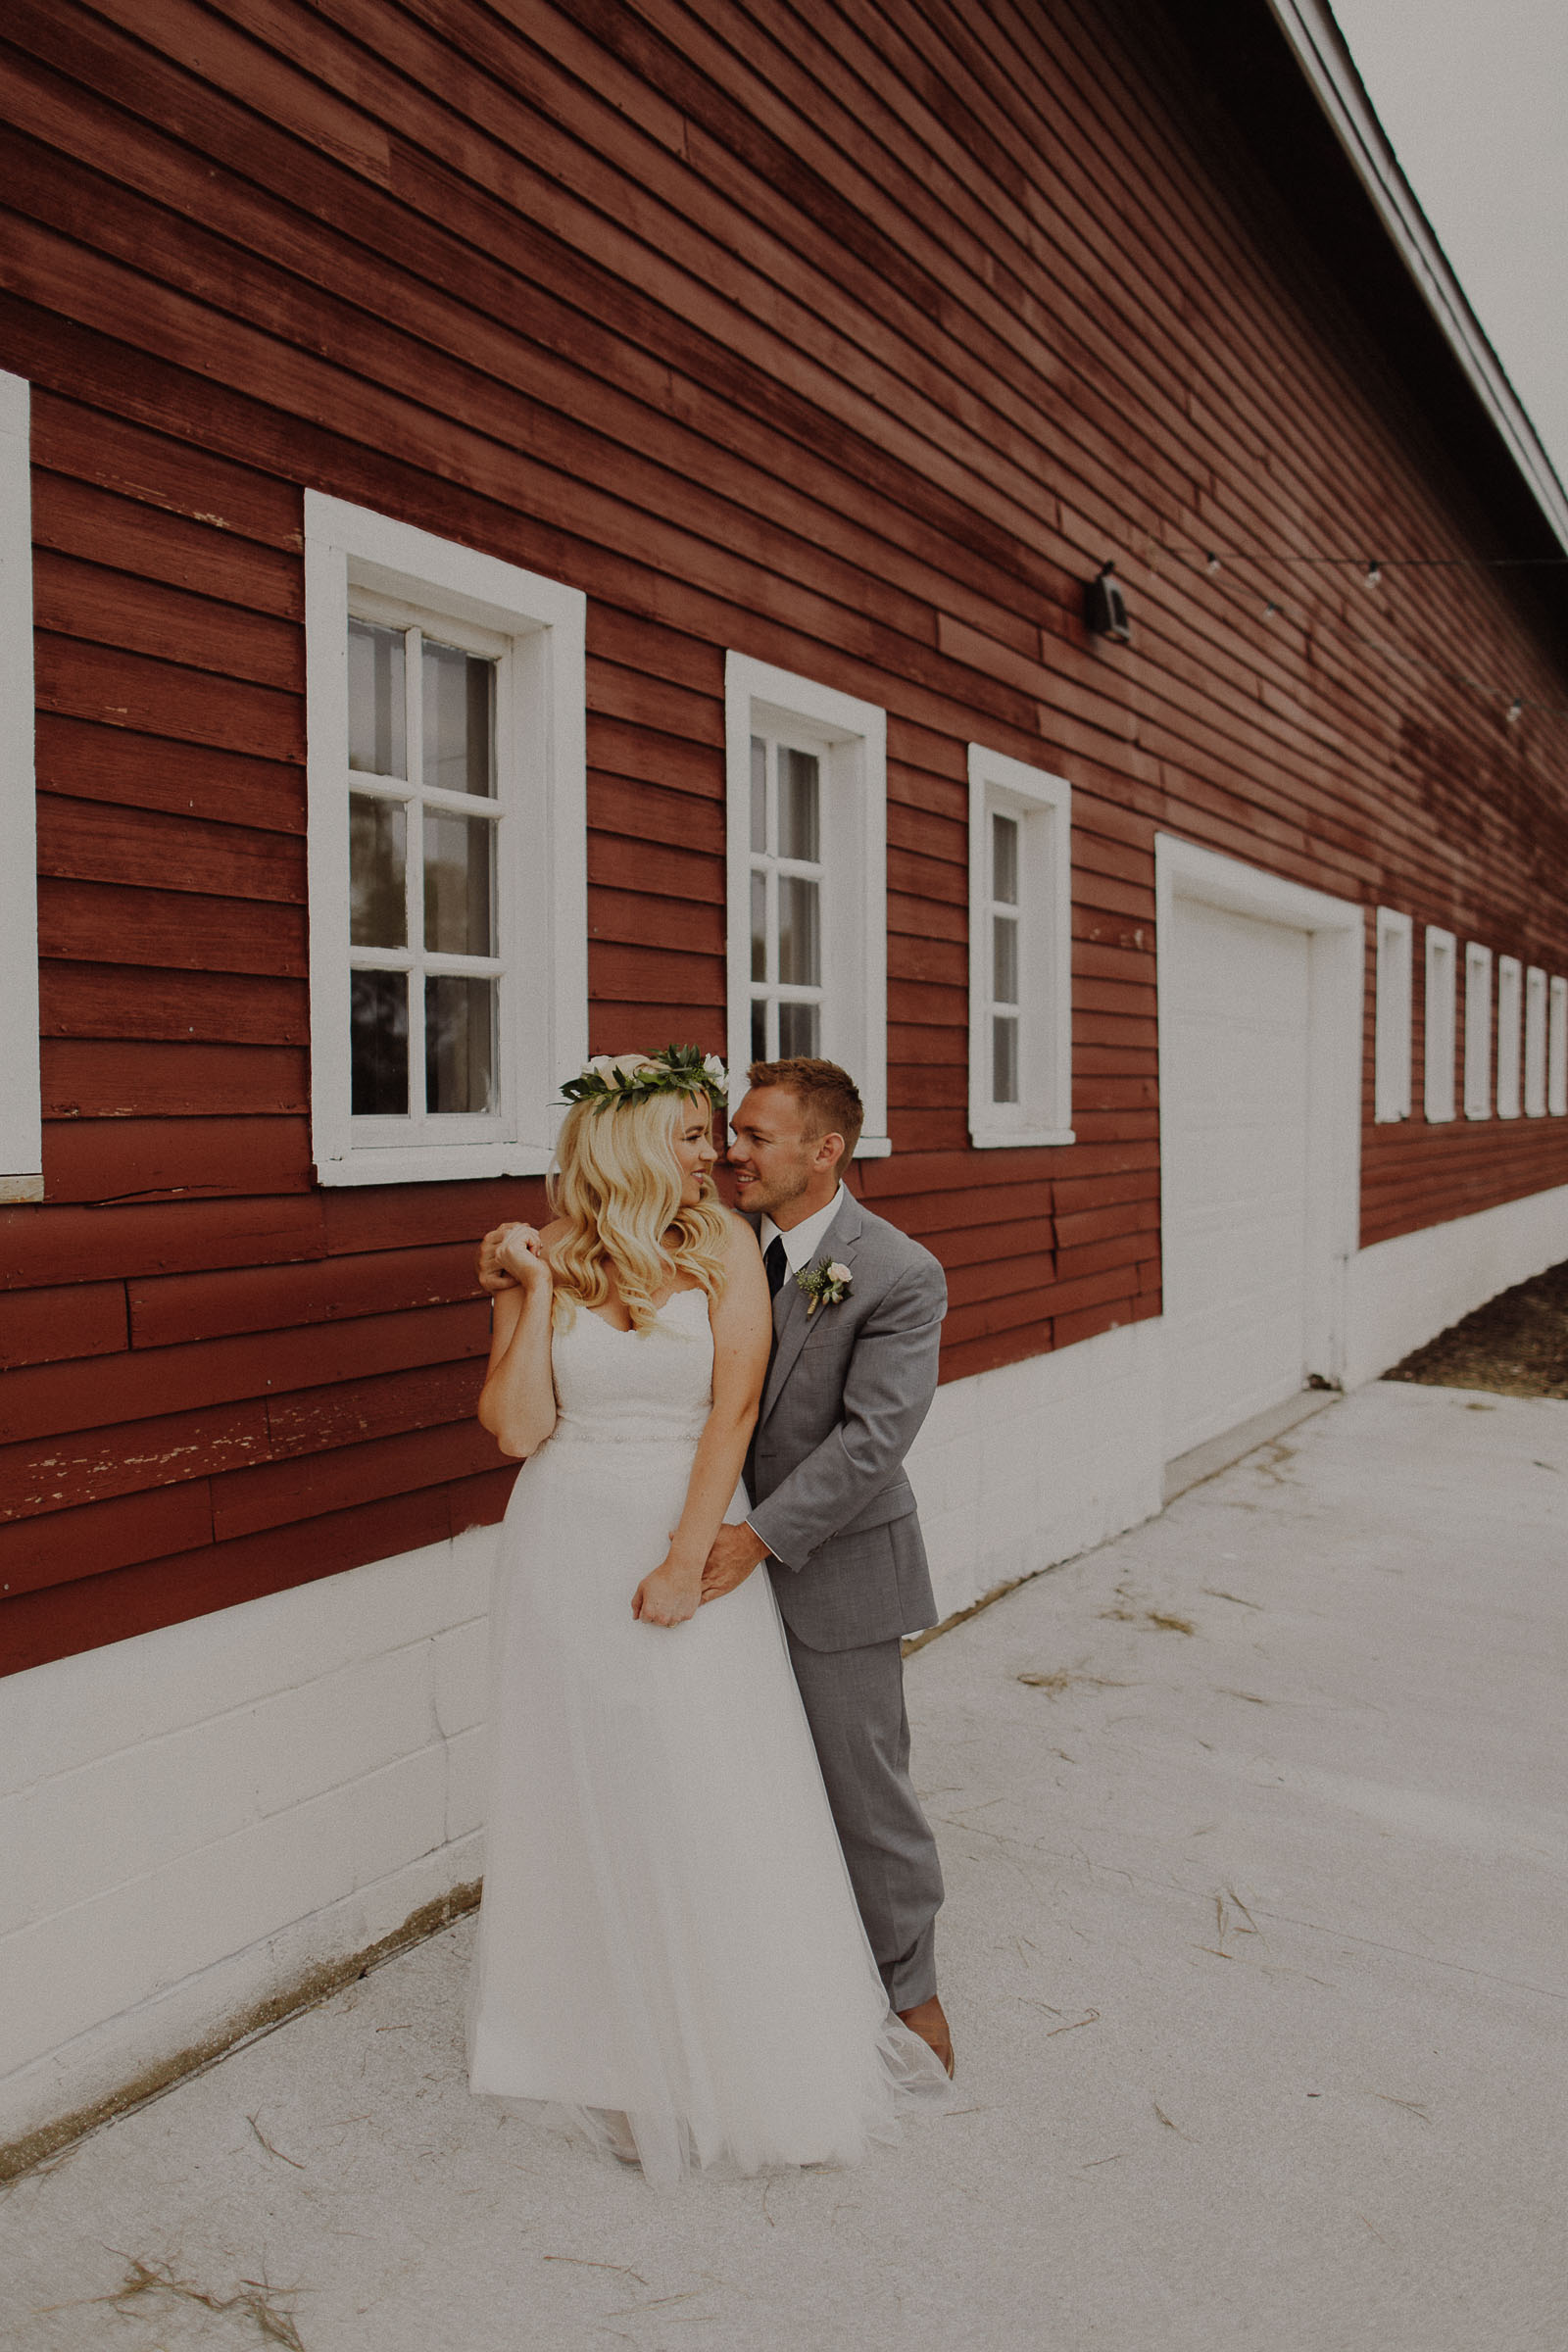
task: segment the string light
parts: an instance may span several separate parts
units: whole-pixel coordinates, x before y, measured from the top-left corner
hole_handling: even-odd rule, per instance
[[[1220,569],[1222,563],[1234,565],[1295,565],[1358,568],[1368,575],[1368,584],[1377,584],[1370,576],[1388,570],[1426,568],[1568,568],[1568,555],[1548,557],[1452,558],[1398,556],[1371,560],[1362,555],[1346,555],[1277,551],[1211,550],[1176,540],[1161,543],[1167,552],[1179,556],[1185,553],[1201,554],[1211,575]]]
[[[1478,694],[1494,707],[1502,705],[1501,714],[1510,726],[1517,725],[1527,709],[1539,715],[1568,716],[1568,704],[1548,704],[1514,695],[1405,647],[1391,644],[1351,626],[1339,625],[1323,614],[1306,614],[1301,624],[1373,651],[1387,660],[1412,666]],[[1336,557],[1321,555],[1258,555],[1227,553],[1222,562],[1245,564],[1288,564],[1359,568],[1366,588],[1379,588],[1385,568],[1494,568],[1520,566],[1568,566],[1568,557],[1479,559]],[[1194,548],[1190,552],[1201,558],[1206,576],[1214,578],[1223,566],[1219,551]],[[1282,603],[1271,597],[1262,604],[1261,616],[1266,623],[1284,612]],[[1179,559],[1185,551],[1179,542],[1150,542]]]

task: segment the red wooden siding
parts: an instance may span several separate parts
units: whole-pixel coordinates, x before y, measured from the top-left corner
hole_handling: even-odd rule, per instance
[[[0,1664],[19,1666],[383,1556],[499,1514],[510,1480],[470,1419],[486,1315],[469,1285],[471,1239],[500,1213],[539,1213],[537,1187],[441,1185],[322,1194],[312,1189],[308,1113],[301,512],[310,484],[567,581],[588,593],[593,1046],[723,1041],[723,651],[733,646],[888,708],[891,1158],[864,1169],[866,1195],[944,1256],[951,1282],[947,1375],[968,1375],[1159,1310],[1153,834],[1162,827],[1283,874],[1566,970],[1564,721],[1508,725],[1454,670],[1549,704],[1568,693],[1520,577],[1462,568],[1389,575],[1375,598],[1351,574],[1230,565],[1211,580],[1194,550],[1505,553],[1398,375],[1261,179],[1203,145],[1190,73],[1088,0],[844,0],[798,13],[778,0],[509,1],[15,0],[7,16],[0,361],[33,380],[47,1204],[0,1211]],[[1074,1128],[1071,1150],[970,1152],[966,1139],[966,768],[972,737],[1073,781]],[[1372,1128],[1369,997],[1365,1240],[1568,1180],[1568,1122]],[[1113,554],[1136,616],[1130,652],[1085,638],[1080,582]]]

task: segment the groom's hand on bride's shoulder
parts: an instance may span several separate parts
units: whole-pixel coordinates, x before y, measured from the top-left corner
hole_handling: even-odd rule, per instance
[[[769,1557],[767,1547],[747,1523],[721,1525],[710,1548],[703,1573],[701,1600],[705,1603],[722,1596],[738,1588],[761,1561]]]

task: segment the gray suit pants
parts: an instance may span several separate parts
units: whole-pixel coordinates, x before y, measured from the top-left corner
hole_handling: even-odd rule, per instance
[[[894,2010],[906,2012],[936,1994],[935,1917],[945,1892],[936,1844],[909,1778],[909,1734],[904,1696],[902,1649],[898,1638],[847,1650],[821,1651],[806,1647],[786,1627],[790,1656],[820,1763],[831,1808],[867,1936]]]

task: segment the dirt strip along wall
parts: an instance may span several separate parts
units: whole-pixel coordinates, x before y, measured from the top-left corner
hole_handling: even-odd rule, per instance
[[[592,1046],[724,1042],[723,658],[733,646],[888,708],[891,1158],[864,1168],[865,1196],[942,1254],[952,1286],[945,1373],[961,1378],[1159,1311],[1153,836],[1160,827],[1300,881],[1568,971],[1556,881],[1568,865],[1562,719],[1516,724],[1446,669],[1568,703],[1522,575],[1460,568],[1392,576],[1374,597],[1348,571],[1203,566],[1202,549],[1496,554],[1496,526],[1259,173],[1220,154],[1178,52],[1136,52],[1090,0],[603,6],[375,0],[12,0],[4,27],[0,362],[33,382],[46,1203],[0,1211],[0,1664],[15,1669],[416,1546],[501,1513],[511,1477],[471,1419],[488,1314],[471,1282],[473,1237],[503,1213],[540,1214],[538,1186],[462,1183],[324,1192],[313,1187],[308,1113],[301,512],[309,484],[580,586],[588,603]],[[975,738],[1073,782],[1074,1127],[1070,1150],[971,1152],[966,1143],[966,743]],[[1425,1128],[1366,1129],[1367,1240],[1568,1180],[1568,1121]],[[1136,617],[1130,650],[1085,637],[1081,583],[1114,555]]]

